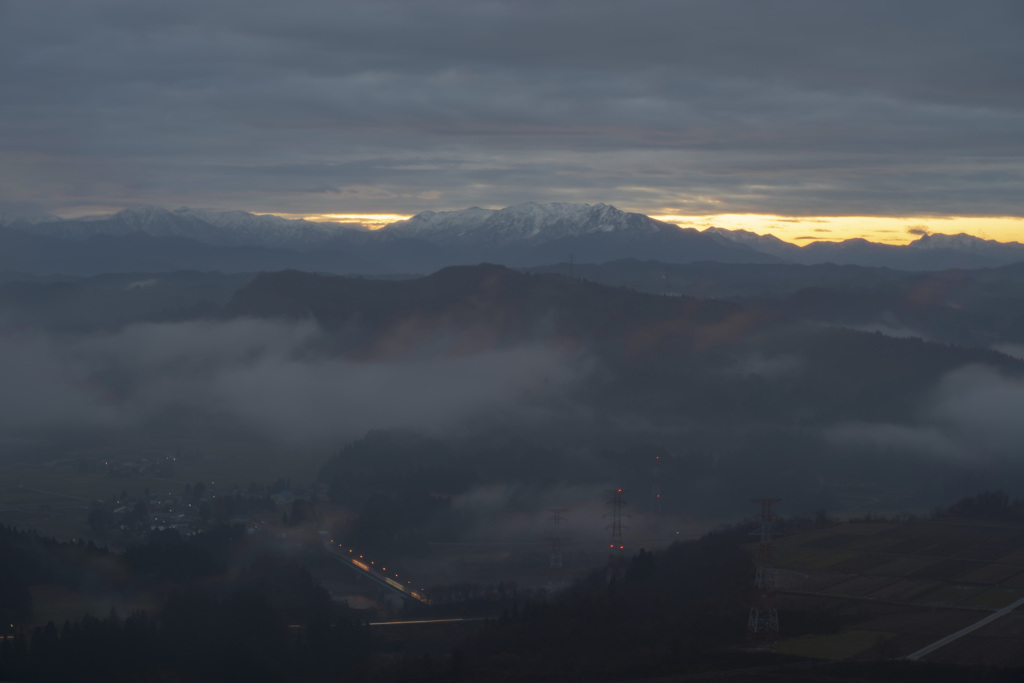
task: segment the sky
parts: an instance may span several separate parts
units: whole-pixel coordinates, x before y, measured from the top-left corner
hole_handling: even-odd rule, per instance
[[[238,0],[139,2],[135,0],[0,0],[0,211],[47,211],[66,217],[146,205],[250,211],[295,216],[391,216],[478,206],[496,208],[527,201],[603,202],[688,225],[742,227],[791,239],[861,237],[896,242],[914,239],[916,231],[964,232],[1004,240],[1024,237],[1024,2],[993,0],[772,0],[306,0],[296,3]]]

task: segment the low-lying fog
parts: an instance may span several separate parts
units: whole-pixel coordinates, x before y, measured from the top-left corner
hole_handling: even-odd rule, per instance
[[[444,431],[484,413],[514,409],[524,398],[554,392],[578,376],[582,369],[561,349],[539,345],[460,356],[429,355],[387,362],[356,362],[328,353],[325,337],[315,323],[241,319],[235,320],[131,325],[118,332],[58,337],[32,331],[0,337],[0,427],[7,431],[31,428],[57,429],[79,427],[121,429],[140,427],[169,411],[185,410],[223,417],[276,440],[293,444],[335,444],[380,427]]]
[[[791,512],[926,509],[987,487],[1001,487],[1018,494],[1024,447],[1024,380],[983,364],[969,364],[929,380],[929,389],[914,413],[892,419],[768,420],[755,424],[737,421],[706,424],[672,408],[678,400],[702,401],[691,386],[659,387],[637,397],[660,404],[664,412],[654,417],[638,402],[635,412],[606,412],[606,405],[633,407],[633,394],[612,403],[596,400],[597,391],[616,392],[607,364],[584,351],[543,341],[464,354],[429,341],[415,351],[386,361],[352,360],[315,322],[245,319],[131,324],[117,331],[66,334],[17,330],[0,336],[0,427],[5,439],[44,438],[80,431],[113,435],[145,431],[183,414],[200,419],[208,433],[245,434],[269,441],[319,467],[330,455],[374,430],[407,430],[450,440],[486,432],[486,443],[522,439],[527,446],[499,451],[511,463],[461,496],[459,504],[485,517],[499,509],[508,534],[533,533],[539,509],[568,502],[602,506],[600,490],[625,484],[640,501],[650,496],[653,455],[663,454],[666,511],[680,519],[746,514],[745,501],[756,494],[786,498]],[[784,394],[788,381],[821,371],[797,351],[746,353],[727,363],[715,382],[749,388],[753,379]],[[510,505],[512,499],[530,502],[526,507]]]

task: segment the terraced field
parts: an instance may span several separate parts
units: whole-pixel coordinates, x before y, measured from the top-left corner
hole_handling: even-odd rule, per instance
[[[778,645],[784,652],[833,659],[869,659],[905,657],[1024,598],[1024,528],[1018,525],[946,519],[897,523],[853,522],[775,539],[775,549],[780,617],[785,635],[785,609],[823,610],[840,616],[847,625],[840,633],[785,639]],[[921,658],[930,661],[1024,667],[1024,611],[1017,609]]]

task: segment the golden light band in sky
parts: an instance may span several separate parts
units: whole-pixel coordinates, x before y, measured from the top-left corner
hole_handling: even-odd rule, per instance
[[[655,219],[701,230],[712,226],[729,229],[744,229],[760,234],[771,234],[783,240],[800,245],[815,241],[838,241],[854,238],[862,238],[874,242],[893,244],[905,244],[917,239],[924,233],[956,234],[961,233],[1003,242],[1024,241],[1024,217],[966,217],[960,216],[938,217],[821,216],[815,217],[748,214],[721,214],[708,216],[652,215]]]
[[[789,242],[802,245],[814,241],[837,241],[854,238],[862,238],[875,242],[894,244],[906,244],[926,233],[956,234],[962,233],[1003,242],[1024,241],[1024,217],[975,217],[953,216],[942,217],[828,216],[786,216],[759,214],[724,214],[700,216],[663,214],[654,213],[651,218],[701,230],[714,226],[729,229],[744,229],[760,234],[770,234]],[[339,214],[285,215],[290,218],[304,218],[311,221],[361,224],[371,230],[379,229],[390,223],[411,218],[406,214]]]
[[[340,214],[293,215],[277,214],[289,218],[303,218],[310,221],[321,222],[352,223],[362,225],[372,230],[378,229],[394,222],[408,219],[412,215],[392,214],[353,214],[346,213]]]

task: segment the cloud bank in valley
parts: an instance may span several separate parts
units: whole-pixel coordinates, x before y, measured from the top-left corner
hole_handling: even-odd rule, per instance
[[[455,357],[419,355],[415,358],[386,362],[354,362],[324,353],[320,329],[312,322],[290,323],[240,319],[235,321],[132,325],[117,333],[64,338],[34,334],[8,335],[0,339],[0,372],[6,379],[0,387],[0,429],[136,428],[170,411],[184,409],[239,422],[260,433],[289,442],[321,442],[356,436],[375,428],[451,429],[474,416],[515,409],[524,397],[537,398],[560,389],[577,378],[580,369],[556,349],[534,346]]]
[[[1024,449],[1024,378],[1008,376],[986,366],[972,365],[951,372],[939,381],[921,409],[919,419],[913,424],[850,422],[834,425],[826,430],[826,436],[835,443],[868,445],[877,448],[907,451],[954,460],[984,460],[994,456],[1020,459]]]
[[[1024,379],[1006,376],[984,366],[969,366],[949,374],[940,383],[933,403],[928,410],[931,417],[939,424],[949,425],[960,438],[964,450],[969,453],[992,452],[1018,457],[1024,453],[1024,396]]]

